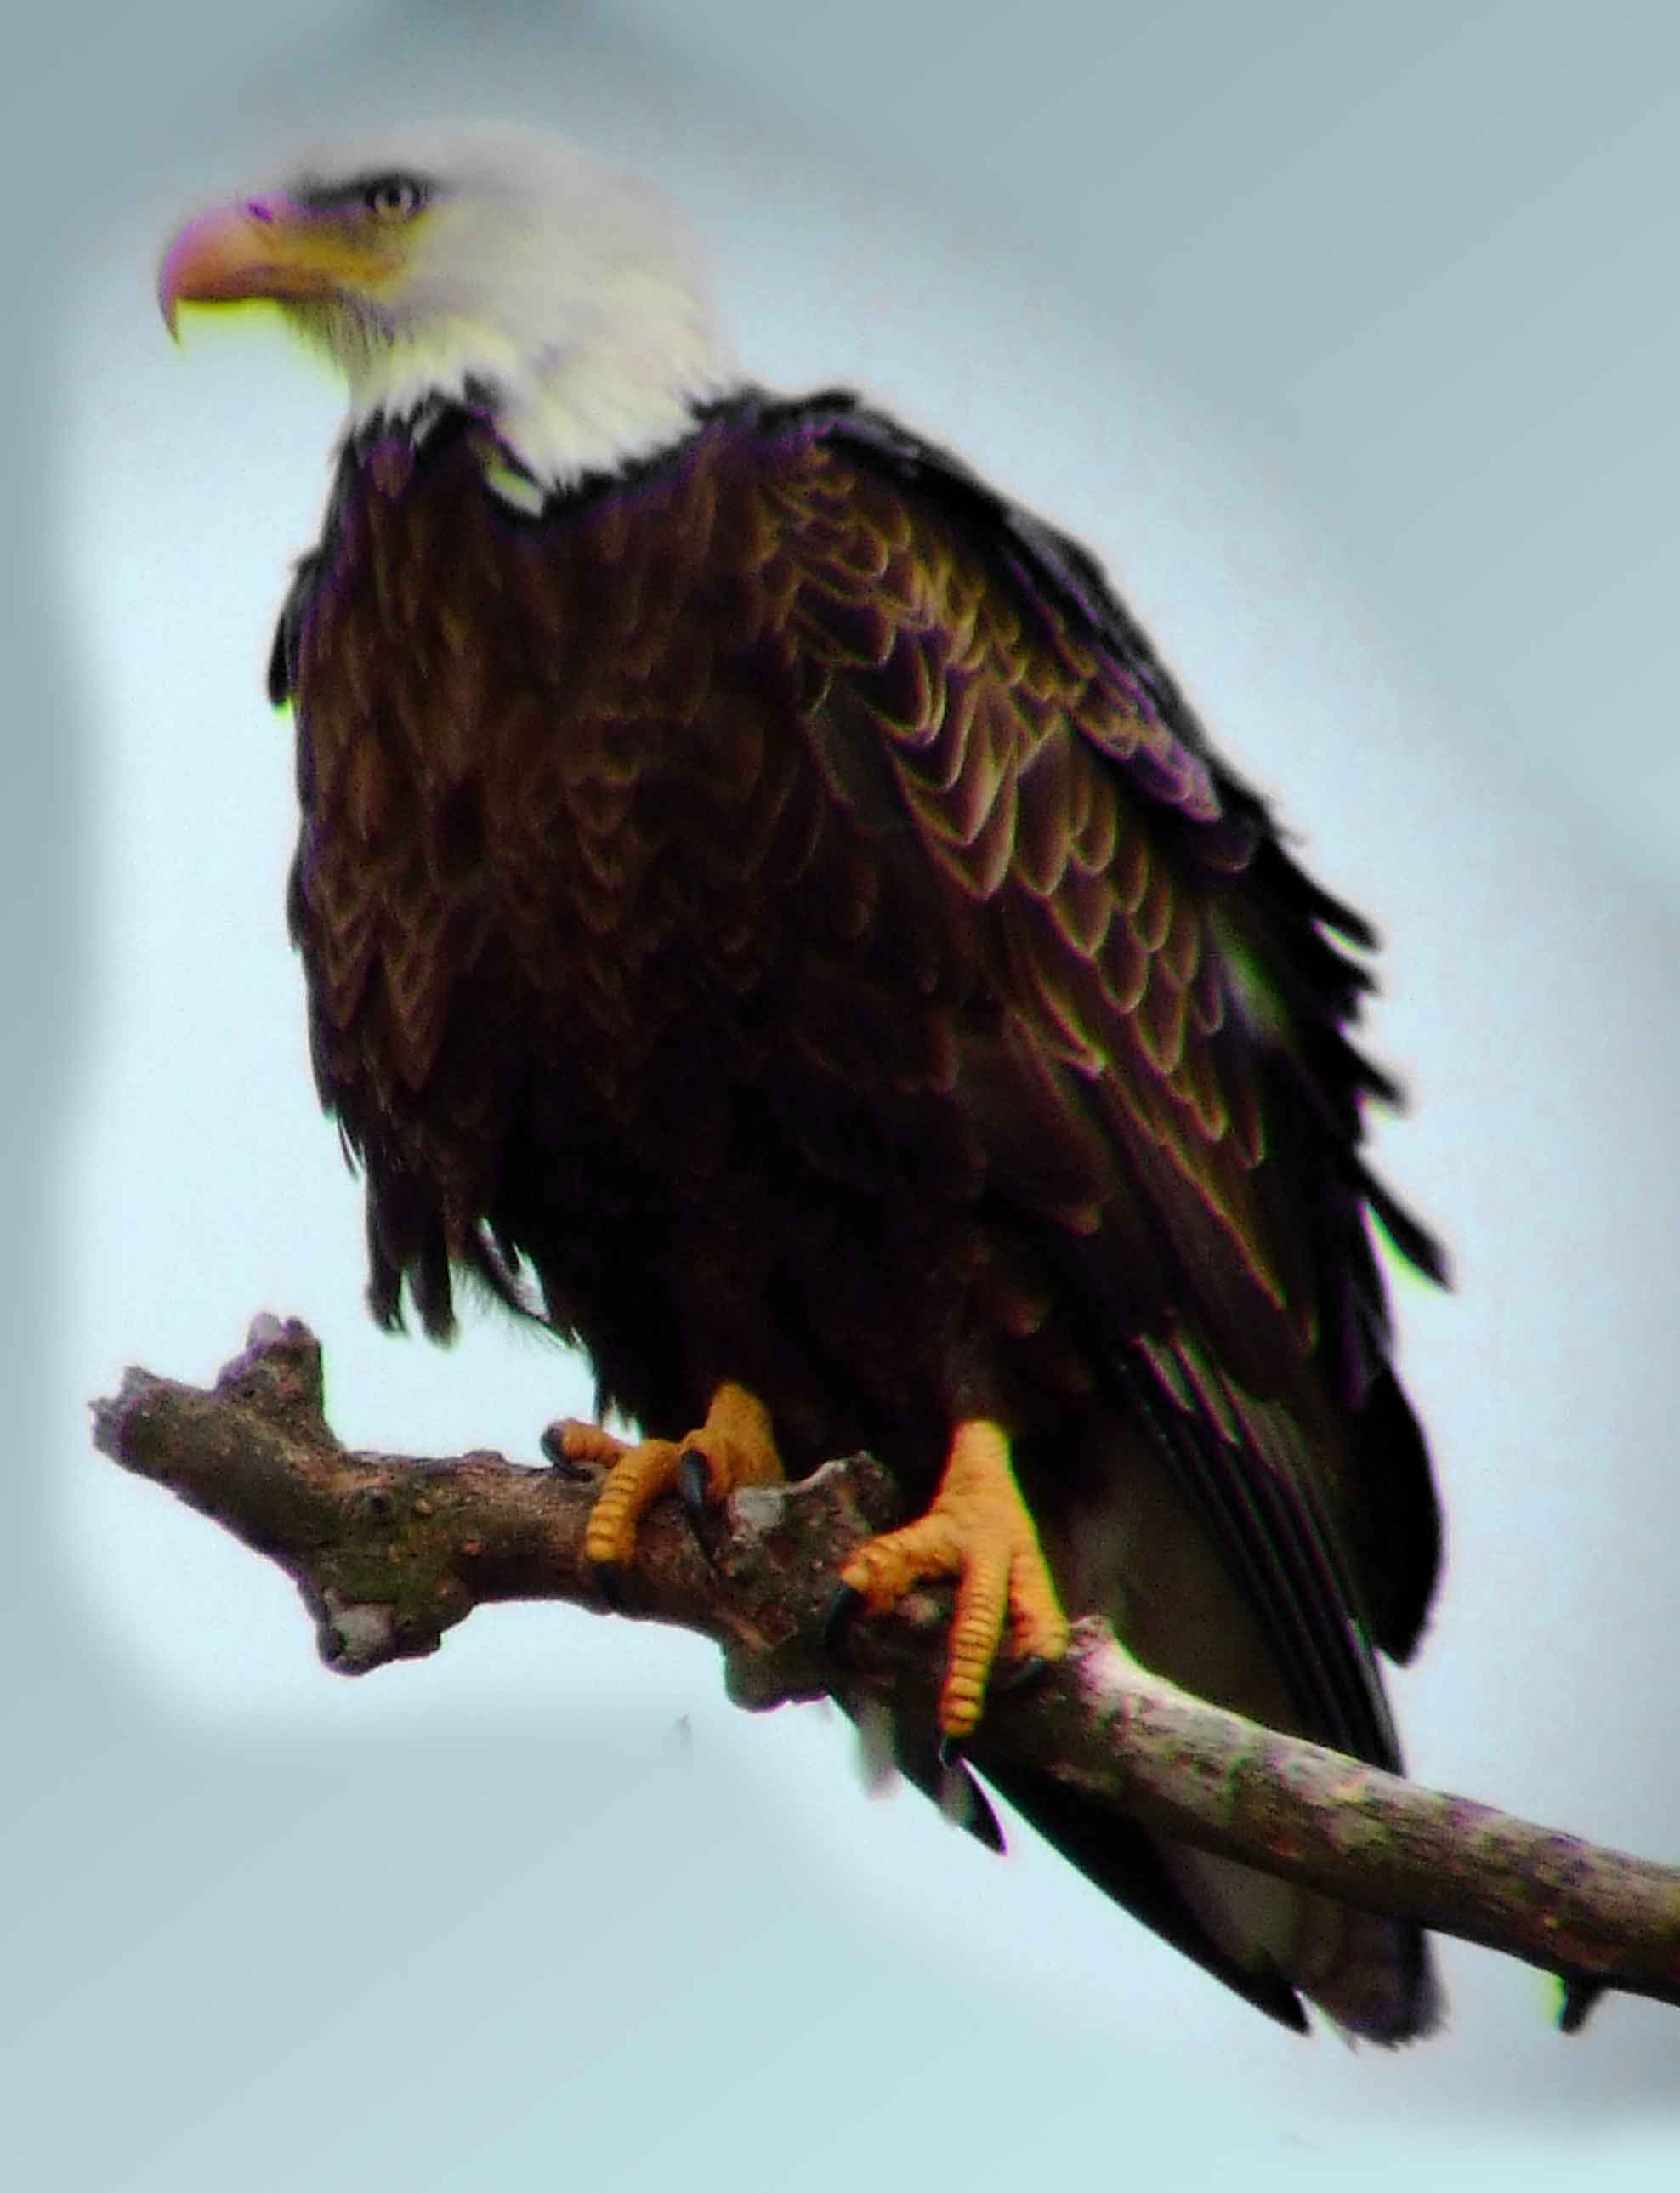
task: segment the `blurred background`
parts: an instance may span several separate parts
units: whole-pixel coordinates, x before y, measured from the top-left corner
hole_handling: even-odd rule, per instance
[[[91,1455],[84,1407],[132,1362],[205,1381],[261,1308],[306,1315],[326,1340],[334,1421],[352,1445],[534,1456],[540,1426],[588,1400],[575,1363],[484,1321],[449,1354],[378,1335],[363,1315],[359,1200],[311,1093],[279,897],[292,837],[289,735],[260,686],[288,564],[317,533],[340,393],[260,312],[166,342],[151,298],[158,251],[197,203],[268,178],[316,135],[428,111],[542,119],[667,188],[708,239],[746,371],[782,387],[854,382],[1098,548],[1239,768],[1277,799],[1326,884],[1375,916],[1388,942],[1370,1042],[1416,1099],[1380,1137],[1385,1174],[1454,1246],[1457,1293],[1400,1290],[1407,1378],[1433,1433],[1452,1525],[1449,1578],[1420,1666],[1395,1686],[1419,1778],[1652,1856],[1680,1856],[1674,1079],[1680,908],[1675,294],[1680,22],[1663,6],[1191,0],[587,5],[294,3],[262,14],[164,0],[140,11],[69,0],[14,32],[2,156],[13,285],[4,885],[12,1435],[2,1846],[12,1887],[0,2070],[8,2179],[31,2188],[286,2188],[326,2179],[427,2188],[780,2187],[1080,2182],[1459,2184],[1519,2167],[1528,2186],[1656,2184],[1680,2152],[1680,2013],[1614,1999],[1566,2043],[1536,1974],[1449,1944],[1449,2030],[1400,2057],[1278,2033],[1104,1903],[1024,1831],[1004,1862],[969,1847],[909,1795],[866,1800],[843,1722],[816,1708],[748,1720],[699,1642],[547,1606],[481,1612],[432,1658],[349,1684],[323,1671],[290,1586],[197,1518]]]

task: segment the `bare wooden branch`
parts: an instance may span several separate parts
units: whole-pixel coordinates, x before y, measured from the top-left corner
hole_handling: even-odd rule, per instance
[[[1606,1986],[1680,2005],[1680,1874],[1409,1783],[1198,1701],[1132,1662],[1102,1622],[1083,1622],[1069,1658],[1027,1691],[993,1698],[974,1752],[1026,1761],[1158,1830],[1367,1907],[1402,1915],[1565,1976],[1569,2026]],[[122,1466],[164,1486],[288,1571],[311,1609],[323,1660],[346,1675],[429,1652],[475,1606],[503,1599],[559,1600],[601,1607],[581,1548],[597,1472],[517,1466],[488,1451],[445,1461],[350,1452],[335,1439],[323,1416],[320,1346],[306,1326],[259,1317],[244,1349],[207,1392],[131,1370],[117,1398],[95,1404],[95,1443]],[[737,1492],[702,1547],[672,1503],[660,1503],[643,1526],[628,1612],[699,1631],[723,1647],[730,1697],[752,1709],[834,1693],[855,1712],[876,1701],[930,1726],[942,1665],[945,1605],[940,1595],[916,1595],[892,1621],[854,1625],[843,1673],[826,1658],[819,1640],[837,1570],[854,1544],[904,1519],[893,1480],[870,1457],[831,1463],[799,1485]]]

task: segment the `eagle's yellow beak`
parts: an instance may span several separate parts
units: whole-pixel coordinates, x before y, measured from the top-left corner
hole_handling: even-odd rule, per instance
[[[304,300],[331,295],[375,293],[396,275],[402,262],[388,236],[363,234],[340,213],[322,214],[298,206],[283,196],[249,198],[203,215],[187,225],[172,241],[161,266],[158,287],[159,306],[172,336],[176,333],[179,308],[185,303],[230,303],[265,298]]]

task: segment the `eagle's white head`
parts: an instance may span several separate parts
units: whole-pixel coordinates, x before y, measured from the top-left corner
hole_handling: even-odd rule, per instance
[[[270,299],[348,375],[354,424],[409,419],[437,398],[487,402],[504,445],[544,485],[563,486],[589,472],[615,469],[682,438],[695,407],[731,384],[697,249],[670,208],[651,190],[606,170],[569,146],[531,129],[500,124],[408,131],[307,161],[282,186],[260,189],[189,224],[172,243],[160,270],[160,304],[172,329],[180,305]]]

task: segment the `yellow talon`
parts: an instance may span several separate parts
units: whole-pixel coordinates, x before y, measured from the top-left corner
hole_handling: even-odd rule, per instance
[[[1068,1647],[1069,1626],[1012,1469],[1008,1437],[997,1424],[976,1418],[956,1428],[941,1484],[928,1512],[913,1524],[868,1542],[843,1567],[840,1580],[863,1597],[869,1612],[883,1614],[919,1583],[955,1576],[957,1583],[940,1709],[940,1727],[952,1738],[968,1736],[980,1718],[988,1681],[1007,1623],[1014,1656],[1059,1659]]]
[[[841,1581],[860,1595],[871,1614],[884,1614],[919,1583],[954,1577],[957,1586],[939,1713],[942,1730],[957,1739],[969,1734],[981,1716],[989,1678],[1007,1627],[1013,1656],[1054,1660],[1066,1653],[1070,1629],[1014,1474],[1007,1435],[995,1423],[976,1419],[960,1423],[953,1435],[941,1484],[930,1507],[918,1520],[860,1547],[841,1572]],[[584,1557],[593,1568],[609,1573],[631,1562],[640,1518],[660,1494],[677,1486],[685,1457],[695,1452],[705,1461],[707,1497],[719,1503],[740,1485],[781,1482],[785,1475],[766,1410],[752,1394],[727,1382],[714,1394],[704,1423],[681,1440],[625,1441],[594,1425],[573,1422],[557,1428],[557,1444],[568,1460],[609,1468],[608,1479],[591,1511],[586,1532]]]
[[[569,1421],[558,1429],[557,1442],[567,1460],[607,1466],[610,1473],[590,1513],[585,1536],[584,1558],[597,1569],[622,1568],[632,1560],[637,1526],[647,1509],[660,1494],[677,1486],[684,1457],[697,1452],[706,1463],[708,1498],[718,1503],[743,1484],[780,1482],[785,1475],[767,1412],[757,1398],[739,1385],[725,1382],[712,1397],[705,1423],[680,1440],[650,1439],[631,1445],[594,1425]]]

